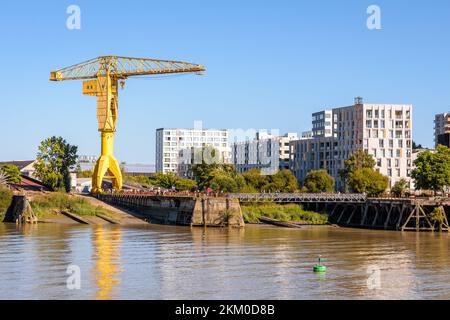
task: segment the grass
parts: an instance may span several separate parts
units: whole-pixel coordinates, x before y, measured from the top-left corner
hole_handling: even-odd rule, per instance
[[[0,186],[0,222],[3,221],[4,216],[12,201],[12,197],[13,195],[12,191],[8,189],[5,187]]]
[[[109,216],[109,211],[99,206],[95,206],[89,203],[87,200],[80,197],[73,196],[63,193],[51,193],[53,194],[39,196],[35,198],[31,201],[31,205],[35,214],[40,218],[42,218],[63,211],[67,211],[74,214],[81,216],[94,216],[98,214]]]
[[[310,211],[305,211],[300,205],[292,204],[283,205],[273,204],[254,204],[250,205],[242,205],[242,210],[245,222],[248,223],[255,223],[259,222],[259,217],[264,217],[286,222],[299,222],[309,224],[318,224],[320,225],[328,223],[328,215]]]

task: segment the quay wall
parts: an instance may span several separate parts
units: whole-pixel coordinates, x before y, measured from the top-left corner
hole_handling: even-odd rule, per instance
[[[152,223],[171,225],[194,226],[202,226],[217,227],[221,226],[244,227],[244,222],[240,205],[239,199],[206,197],[158,196],[123,194],[100,194],[95,196],[100,200],[110,204],[125,208]]]

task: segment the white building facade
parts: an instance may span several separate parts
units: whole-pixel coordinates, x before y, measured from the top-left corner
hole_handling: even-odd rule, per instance
[[[403,178],[409,182],[412,169],[412,105],[364,104],[359,97],[356,104],[348,107],[336,108],[332,110],[332,134],[328,137],[319,137],[291,142],[291,154],[290,167],[301,183],[309,171],[323,169],[327,170],[336,180],[336,186],[338,190],[343,189],[343,181],[340,180],[339,171],[344,168],[344,163],[356,150],[364,150],[373,156],[376,162],[376,169],[381,173],[389,178],[391,187],[398,181]]]
[[[162,128],[156,130],[156,158],[155,156],[156,171],[164,173],[178,173],[180,161],[180,151],[200,148],[210,146],[219,151],[225,162],[230,163],[230,151],[228,130],[224,129],[203,129],[199,128],[191,129],[166,129]]]
[[[263,132],[258,132],[254,140],[233,143],[231,149],[231,160],[238,172],[242,173],[252,169],[260,169],[263,175],[271,175],[275,174],[280,170],[289,169],[290,149],[290,142],[299,139],[298,133],[289,133],[283,136],[276,136]]]

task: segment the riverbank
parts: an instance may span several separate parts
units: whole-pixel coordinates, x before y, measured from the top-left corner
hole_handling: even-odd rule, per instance
[[[4,188],[0,186],[0,221],[3,221],[4,215],[5,217],[6,212],[10,205],[12,201],[12,197],[13,195],[12,191],[6,188]]]
[[[293,204],[287,204],[283,205],[269,203],[271,204],[241,204],[241,207],[245,223],[258,223],[260,217],[263,217],[284,222],[290,222],[299,224],[318,225],[324,225],[328,224],[328,215],[304,210],[301,205]]]
[[[141,225],[146,225],[147,222],[134,216],[128,212],[114,207],[104,203],[92,197],[85,195],[70,194],[55,192],[51,193],[45,192],[28,192],[27,196],[34,213],[38,219],[39,223],[76,224],[82,223],[95,225],[110,224]],[[10,203],[13,194],[4,192],[0,194],[0,221],[3,221],[5,214]]]

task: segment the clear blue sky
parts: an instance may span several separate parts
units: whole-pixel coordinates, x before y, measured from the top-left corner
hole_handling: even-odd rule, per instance
[[[195,120],[202,120],[207,128],[276,128],[283,132],[298,132],[310,130],[311,112],[325,108],[352,104],[354,97],[360,95],[369,103],[406,103],[414,105],[414,140],[428,146],[433,144],[433,114],[450,111],[450,2],[446,0],[422,1],[391,0],[239,1],[72,1],[2,2],[0,9],[0,25],[1,39],[0,160],[34,159],[39,142],[50,135],[60,135],[79,147],[79,153],[97,155],[99,151],[95,98],[82,95],[80,81],[55,83],[48,81],[50,71],[102,55],[116,55],[181,60],[204,64],[208,69],[205,77],[191,75],[161,80],[129,80],[125,90],[120,92],[120,114],[116,144],[116,155],[123,162],[154,163],[155,129],[161,127],[192,127]],[[369,31],[366,27],[367,7],[372,4],[380,5],[382,12],[382,30]],[[66,29],[66,9],[72,3],[81,7],[82,29],[73,31]]]

